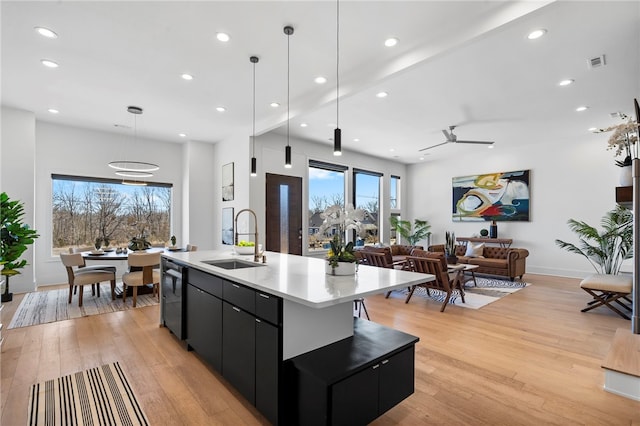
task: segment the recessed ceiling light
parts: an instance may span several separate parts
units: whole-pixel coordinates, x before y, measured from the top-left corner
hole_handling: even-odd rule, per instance
[[[578,112],[581,112],[586,110],[590,107],[586,106],[580,106],[576,108],[577,113]]]
[[[560,87],[561,86],[566,86],[570,85],[575,82],[574,81],[573,79],[566,79],[562,80],[558,83]]]
[[[59,65],[55,62],[50,60],[44,59],[42,59],[41,62],[44,66],[51,68],[57,68]]]
[[[537,29],[528,34],[527,38],[531,40],[537,39],[541,37],[546,34],[547,30],[545,29]]]
[[[319,76],[314,79],[315,84],[316,83],[319,84],[323,84],[327,82],[327,80],[326,78],[322,76]]]
[[[227,42],[230,40],[230,36],[228,34],[221,32],[217,32],[216,35],[217,40],[221,41],[222,42]]]
[[[488,145],[488,149],[493,149],[494,147],[494,145]]]
[[[424,157],[419,157],[419,160],[422,160],[420,161],[424,160]]]
[[[183,138],[187,136],[187,134],[183,133],[179,133],[179,137]]]
[[[598,131],[598,128],[594,127],[590,127],[588,130],[589,132],[593,132],[594,133]]]
[[[390,148],[389,150],[390,152],[394,152],[396,150],[394,148]]]
[[[58,37],[58,35],[53,31],[47,28],[41,27],[35,27],[34,30],[36,31],[41,35],[48,38],[52,38],[54,39]]]
[[[280,104],[276,102],[274,102],[270,103],[270,105],[271,107],[276,108],[280,106]]]
[[[217,108],[216,106],[216,111],[221,112],[225,112],[226,110],[226,108],[222,106],[218,106]]]
[[[302,123],[301,122],[300,127],[306,127],[309,125],[306,123]]]
[[[376,94],[376,97],[380,98],[384,98],[388,96],[388,93],[386,92],[380,92]]]
[[[387,47],[391,47],[396,46],[399,40],[397,38],[393,37],[394,38],[389,38],[385,40],[384,45]]]
[[[354,138],[353,140],[354,142],[358,142],[361,140],[358,138]]]
[[[51,108],[47,110],[49,113],[53,114],[57,114],[60,112],[56,109]]]
[[[185,73],[180,76],[185,80],[193,80],[194,77],[192,75]]]

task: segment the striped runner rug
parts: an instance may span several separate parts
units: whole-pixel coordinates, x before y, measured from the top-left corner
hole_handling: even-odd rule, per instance
[[[78,306],[78,295],[73,295],[72,302],[68,304],[69,287],[53,290],[32,292],[25,295],[15,313],[8,327],[10,329],[53,322],[99,314],[132,309],[132,297],[127,297],[126,305],[120,297],[112,302],[110,284],[100,284],[101,297],[92,296],[90,286],[86,286],[83,299],[83,307]],[[157,299],[150,294],[138,295],[136,307],[142,307],[159,304]]]
[[[134,394],[125,375],[118,362],[116,362],[32,385],[30,393],[28,425],[44,425],[53,426],[76,425],[80,426],[85,425],[149,425],[148,421]]]

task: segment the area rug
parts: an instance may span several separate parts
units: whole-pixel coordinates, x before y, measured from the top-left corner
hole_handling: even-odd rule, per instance
[[[16,311],[10,324],[9,329],[47,323],[105,313],[132,309],[132,297],[128,297],[125,305],[120,297],[112,302],[110,284],[101,284],[100,289],[101,297],[92,297],[89,285],[85,288],[82,307],[78,307],[78,294],[73,296],[72,303],[68,303],[69,287],[54,290],[33,292],[26,294]],[[137,296],[137,307],[149,306],[158,304],[157,300],[151,293]]]
[[[58,426],[71,425],[148,425],[148,421],[138,402],[120,365],[116,362],[32,385],[30,392],[30,400],[28,406],[28,425],[54,425]]]
[[[478,309],[524,288],[530,284],[517,280],[511,281],[507,279],[503,280],[476,276],[477,286],[474,286],[473,281],[467,281],[464,289],[465,293],[465,303],[463,303],[458,290],[453,291],[448,304],[473,309]],[[445,300],[446,293],[438,290],[430,290],[430,297],[427,293],[427,290],[422,287],[417,287],[412,298],[419,296],[424,297],[441,303]],[[405,298],[409,291],[405,289],[403,293]]]

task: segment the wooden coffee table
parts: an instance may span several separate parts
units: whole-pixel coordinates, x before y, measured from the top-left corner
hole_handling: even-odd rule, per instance
[[[448,269],[449,272],[456,272],[456,275],[454,279],[455,287],[458,288],[461,293],[464,294],[464,286],[467,281],[473,281],[475,286],[477,286],[476,278],[474,273],[475,269],[479,268],[479,265],[469,264],[457,264],[453,265],[449,264]]]

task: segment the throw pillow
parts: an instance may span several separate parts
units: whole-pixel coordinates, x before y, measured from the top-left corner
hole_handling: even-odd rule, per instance
[[[473,245],[472,243],[468,243],[465,255],[467,257],[476,257],[483,258],[484,243],[481,243],[477,245]]]

